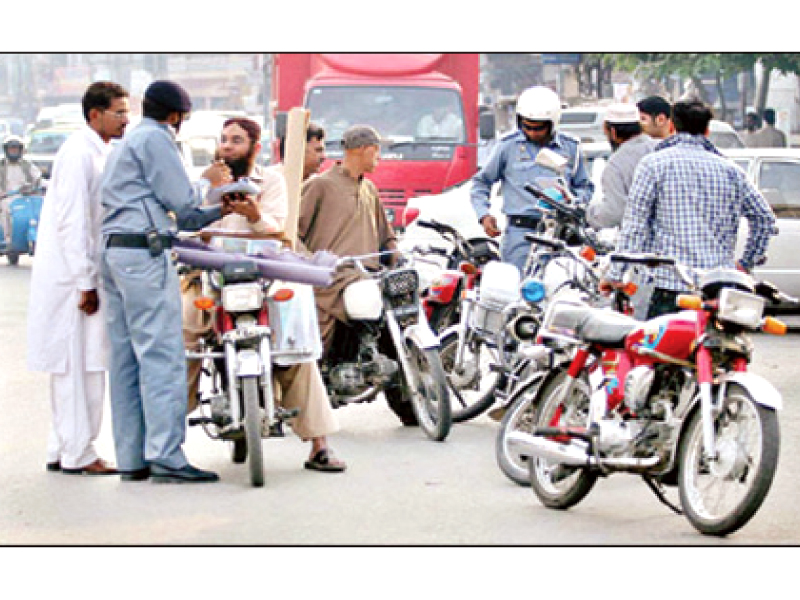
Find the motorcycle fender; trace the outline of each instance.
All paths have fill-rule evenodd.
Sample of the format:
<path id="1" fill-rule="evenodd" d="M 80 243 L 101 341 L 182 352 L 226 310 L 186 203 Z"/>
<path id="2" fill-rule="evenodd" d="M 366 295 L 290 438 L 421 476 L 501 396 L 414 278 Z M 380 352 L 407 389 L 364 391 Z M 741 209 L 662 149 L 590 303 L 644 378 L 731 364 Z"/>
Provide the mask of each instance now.
<path id="1" fill-rule="evenodd" d="M 439 339 L 424 319 L 422 322 L 411 325 L 402 332 L 405 339 L 410 339 L 415 342 L 417 346 L 424 349 L 439 348 Z"/>
<path id="2" fill-rule="evenodd" d="M 454 333 L 459 336 L 462 334 L 464 327 L 461 323 L 456 323 L 451 325 L 441 332 L 438 339 L 442 340 L 450 334 Z"/>
<path id="3" fill-rule="evenodd" d="M 252 349 L 242 349 L 237 354 L 237 363 L 236 376 L 241 377 L 259 376 L 263 374 L 262 362 L 259 353 Z"/>
<path id="4" fill-rule="evenodd" d="M 742 386 L 750 395 L 755 402 L 769 408 L 776 410 L 782 409 L 782 397 L 779 391 L 768 380 L 757 374 L 748 372 L 729 372 L 723 374 L 719 379 L 720 384 L 731 383 L 735 383 Z"/>

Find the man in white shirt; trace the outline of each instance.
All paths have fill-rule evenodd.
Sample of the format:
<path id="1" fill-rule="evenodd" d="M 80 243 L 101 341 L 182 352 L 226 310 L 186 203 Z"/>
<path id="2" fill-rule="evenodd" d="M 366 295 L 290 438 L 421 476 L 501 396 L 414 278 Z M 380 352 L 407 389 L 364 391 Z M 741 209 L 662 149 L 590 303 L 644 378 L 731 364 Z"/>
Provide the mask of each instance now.
<path id="1" fill-rule="evenodd" d="M 53 423 L 47 453 L 47 470 L 72 474 L 103 475 L 117 473 L 116 469 L 97 456 L 94 445 L 100 430 L 104 402 L 107 341 L 99 284 L 100 232 L 102 209 L 100 202 L 100 181 L 112 139 L 121 138 L 129 121 L 129 99 L 127 90 L 112 82 L 94 82 L 85 92 L 82 103 L 86 124 L 66 141 L 56 156 L 40 219 L 37 242 L 37 255 L 32 268 L 28 326 L 28 365 L 31 370 L 49 372 Z"/>

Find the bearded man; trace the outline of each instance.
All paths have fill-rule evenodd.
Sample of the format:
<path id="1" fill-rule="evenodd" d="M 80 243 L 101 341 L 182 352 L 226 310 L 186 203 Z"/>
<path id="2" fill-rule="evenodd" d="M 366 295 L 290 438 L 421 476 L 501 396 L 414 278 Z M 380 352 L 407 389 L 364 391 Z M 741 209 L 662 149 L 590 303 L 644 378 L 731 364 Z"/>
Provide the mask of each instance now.
<path id="1" fill-rule="evenodd" d="M 276 169 L 263 168 L 255 163 L 261 149 L 261 127 L 254 121 L 240 116 L 226 121 L 223 125 L 217 157 L 227 164 L 235 181 L 245 176 L 262 188 L 258 196 L 240 195 L 231 199 L 235 211 L 209 227 L 240 233 L 249 232 L 256 235 L 270 233 L 279 234 L 283 232 L 288 212 L 288 196 L 284 177 Z M 282 407 L 288 410 L 296 408 L 300 411 L 298 416 L 288 421 L 296 435 L 305 441 L 311 441 L 311 451 L 305 467 L 312 470 L 341 473 L 346 467 L 345 463 L 335 458 L 327 443 L 327 435 L 339 430 L 316 361 L 284 367 L 275 365 L 273 371 L 277 384 L 274 389 Z M 183 312 L 184 342 L 188 348 L 196 348 L 198 341 L 210 332 L 210 321 L 192 304 L 199 285 L 199 277 L 184 279 Z M 189 385 L 188 411 L 195 409 L 201 361 L 188 361 Z"/>

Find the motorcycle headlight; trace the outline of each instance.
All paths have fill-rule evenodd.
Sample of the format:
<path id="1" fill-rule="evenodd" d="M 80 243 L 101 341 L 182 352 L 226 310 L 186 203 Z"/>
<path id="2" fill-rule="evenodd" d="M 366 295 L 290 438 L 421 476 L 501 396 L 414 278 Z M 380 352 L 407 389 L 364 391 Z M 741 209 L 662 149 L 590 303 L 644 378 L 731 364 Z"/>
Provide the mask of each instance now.
<path id="1" fill-rule="evenodd" d="M 719 301 L 719 308 L 717 314 L 718 320 L 734 323 L 748 328 L 755 329 L 760 326 L 763 314 L 765 303 L 765 299 L 750 293 L 730 288 L 725 288 L 720 292 Z"/>
<path id="2" fill-rule="evenodd" d="M 263 305 L 263 292 L 259 283 L 244 283 L 224 286 L 222 292 L 222 299 L 224 310 L 231 312 L 243 312 L 257 310 Z"/>

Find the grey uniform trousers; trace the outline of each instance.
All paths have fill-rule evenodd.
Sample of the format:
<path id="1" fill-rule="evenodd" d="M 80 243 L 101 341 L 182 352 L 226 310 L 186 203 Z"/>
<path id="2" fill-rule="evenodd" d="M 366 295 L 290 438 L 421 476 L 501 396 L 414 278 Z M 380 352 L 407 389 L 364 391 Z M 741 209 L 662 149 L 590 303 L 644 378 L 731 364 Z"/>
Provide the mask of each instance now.
<path id="1" fill-rule="evenodd" d="M 107 302 L 106 314 L 111 354 L 109 362 L 109 383 L 111 415 L 118 468 L 125 471 L 141 469 L 151 463 L 171 468 L 180 468 L 188 463 L 182 449 L 186 433 L 186 367 L 181 324 L 181 301 L 178 276 L 167 251 L 153 258 L 147 249 L 110 247 L 103 250 L 102 273 Z"/>

